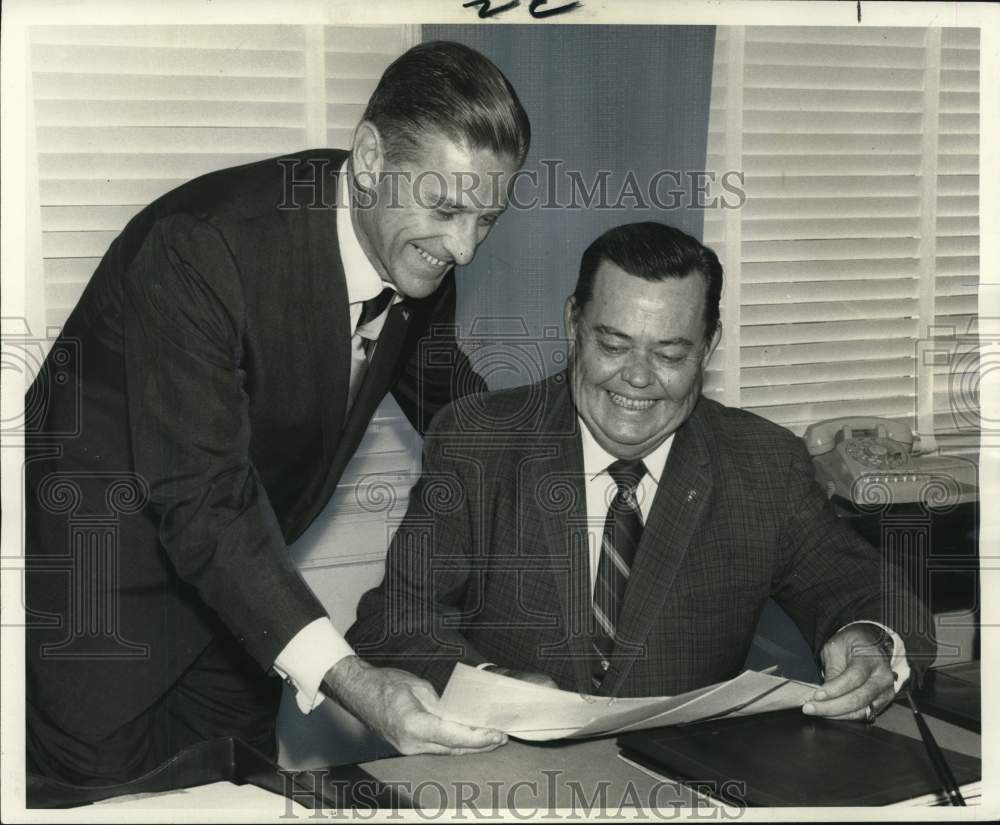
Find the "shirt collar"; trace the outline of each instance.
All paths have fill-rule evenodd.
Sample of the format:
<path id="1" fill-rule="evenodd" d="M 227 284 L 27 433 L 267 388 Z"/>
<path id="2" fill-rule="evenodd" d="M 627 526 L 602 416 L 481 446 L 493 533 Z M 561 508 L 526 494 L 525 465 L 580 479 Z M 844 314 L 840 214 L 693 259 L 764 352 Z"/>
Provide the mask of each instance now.
<path id="1" fill-rule="evenodd" d="M 338 172 L 338 185 L 337 212 L 336 223 L 341 260 L 345 275 L 349 304 L 356 304 L 378 296 L 386 286 L 395 290 L 392 284 L 383 281 L 362 248 L 358 239 L 352 212 L 348 179 L 348 164 L 346 159 Z M 393 304 L 401 297 L 397 293 L 393 298 Z"/>
<path id="2" fill-rule="evenodd" d="M 603 448 L 597 441 L 583 420 L 577 416 L 582 439 L 582 445 L 585 476 L 589 481 L 608 469 L 606 468 L 617 459 Z M 675 434 L 671 434 L 666 440 L 651 453 L 643 458 L 648 474 L 657 485 L 663 473 Z"/>

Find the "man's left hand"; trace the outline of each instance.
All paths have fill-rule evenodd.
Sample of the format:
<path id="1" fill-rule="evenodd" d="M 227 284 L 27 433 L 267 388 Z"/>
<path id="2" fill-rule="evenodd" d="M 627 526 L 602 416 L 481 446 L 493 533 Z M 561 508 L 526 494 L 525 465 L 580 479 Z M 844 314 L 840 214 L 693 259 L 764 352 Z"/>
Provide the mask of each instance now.
<path id="1" fill-rule="evenodd" d="M 803 707 L 803 713 L 837 719 L 870 721 L 867 709 L 871 705 L 873 715 L 877 715 L 894 700 L 894 677 L 889 658 L 879 645 L 881 629 L 871 624 L 856 624 L 842 629 L 827 641 L 821 652 L 825 682 Z"/>

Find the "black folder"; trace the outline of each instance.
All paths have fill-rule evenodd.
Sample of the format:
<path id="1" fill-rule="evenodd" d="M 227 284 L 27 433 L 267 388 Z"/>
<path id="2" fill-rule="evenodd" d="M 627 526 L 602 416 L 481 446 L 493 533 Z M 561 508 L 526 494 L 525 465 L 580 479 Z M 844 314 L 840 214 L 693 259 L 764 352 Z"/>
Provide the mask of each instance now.
<path id="1" fill-rule="evenodd" d="M 929 668 L 925 673 L 921 686 L 914 693 L 919 708 L 927 714 L 979 733 L 981 729 L 980 661 L 975 661 L 943 666 L 938 668 Z M 904 705 L 905 700 L 896 699 Z"/>
<path id="2" fill-rule="evenodd" d="M 922 741 L 861 723 L 808 717 L 796 709 L 631 732 L 618 737 L 622 756 L 730 804 L 741 806 L 869 806 L 890 804 L 939 791 L 941 786 Z M 943 751 L 960 786 L 981 779 L 981 760 L 951 751 Z"/>

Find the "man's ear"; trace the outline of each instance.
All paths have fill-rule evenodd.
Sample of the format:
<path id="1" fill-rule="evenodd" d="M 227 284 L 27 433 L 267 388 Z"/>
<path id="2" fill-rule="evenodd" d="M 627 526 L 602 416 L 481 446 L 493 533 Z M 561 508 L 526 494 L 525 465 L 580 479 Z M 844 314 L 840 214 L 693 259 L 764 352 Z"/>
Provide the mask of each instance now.
<path id="1" fill-rule="evenodd" d="M 705 370 L 721 339 L 722 333 L 722 327 L 721 322 L 718 323 L 709 343 L 705 353 L 702 359 L 702 370 Z"/>
<path id="2" fill-rule="evenodd" d="M 371 188 L 376 186 L 384 166 L 384 147 L 380 133 L 376 126 L 369 121 L 363 121 L 355 128 L 351 151 L 351 163 L 355 179 L 362 188 Z"/>
<path id="3" fill-rule="evenodd" d="M 575 298 L 572 294 L 566 298 L 564 306 L 564 330 L 570 346 L 572 347 L 576 337 L 577 327 L 577 308 Z"/>

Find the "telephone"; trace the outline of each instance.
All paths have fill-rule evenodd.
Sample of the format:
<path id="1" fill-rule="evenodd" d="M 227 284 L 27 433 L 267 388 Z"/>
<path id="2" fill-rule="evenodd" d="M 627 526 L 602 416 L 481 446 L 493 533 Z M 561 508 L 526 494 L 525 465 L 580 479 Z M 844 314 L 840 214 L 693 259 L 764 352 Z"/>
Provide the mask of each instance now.
<path id="1" fill-rule="evenodd" d="M 850 417 L 823 421 L 810 425 L 803 436 L 808 452 L 813 456 L 817 480 L 830 497 L 837 496 L 857 505 L 889 503 L 925 502 L 931 506 L 952 505 L 978 499 L 977 468 L 974 462 L 959 456 L 919 456 L 919 442 L 905 424 L 876 417 Z"/>

